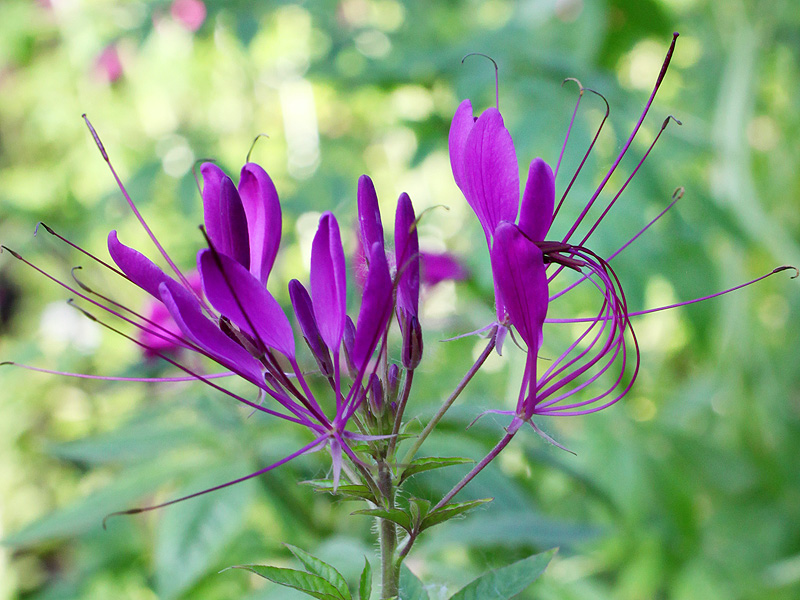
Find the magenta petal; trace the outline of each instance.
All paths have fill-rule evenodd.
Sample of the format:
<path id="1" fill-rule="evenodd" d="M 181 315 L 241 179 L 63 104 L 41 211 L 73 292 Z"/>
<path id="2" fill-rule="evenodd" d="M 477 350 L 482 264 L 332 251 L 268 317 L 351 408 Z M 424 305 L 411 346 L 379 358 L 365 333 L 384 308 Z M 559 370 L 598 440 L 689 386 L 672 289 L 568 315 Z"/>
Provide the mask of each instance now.
<path id="1" fill-rule="evenodd" d="M 247 225 L 247 220 L 239 194 L 230 178 L 218 167 L 211 163 L 204 163 L 201 167 L 201 171 L 204 181 L 203 191 L 204 219 L 207 234 L 217 251 L 229 256 L 246 267 L 249 267 L 250 259 Z"/>
<path id="2" fill-rule="evenodd" d="M 553 172 L 549 165 L 540 158 L 536 158 L 530 165 L 528 177 L 522 200 L 520 212 L 519 227 L 532 241 L 544 241 L 552 222 L 555 203 L 555 181 Z"/>
<path id="3" fill-rule="evenodd" d="M 119 242 L 116 231 L 112 230 L 108 236 L 108 250 L 113 260 L 132 282 L 155 297 L 160 300 L 159 285 L 163 282 L 171 280 L 158 266 L 141 253 Z"/>
<path id="4" fill-rule="evenodd" d="M 247 163 L 242 169 L 238 189 L 246 216 L 249 239 L 250 261 L 250 272 L 265 285 L 273 266 L 280 244 L 282 228 L 282 215 L 278 194 L 271 179 L 263 168 L 253 163 Z"/>
<path id="5" fill-rule="evenodd" d="M 385 253 L 381 244 L 375 243 L 372 247 L 370 254 L 370 267 L 357 322 L 352 359 L 356 369 L 361 370 L 372 355 L 382 336 L 388 322 L 391 317 L 393 286 Z"/>
<path id="6" fill-rule="evenodd" d="M 527 345 L 529 353 L 535 356 L 542 342 L 542 329 L 548 306 L 548 288 L 542 251 L 524 235 L 516 225 L 504 222 L 497 228 L 491 253 L 491 260 L 496 285 L 502 296 L 504 304 L 513 324 Z"/>
<path id="7" fill-rule="evenodd" d="M 418 313 L 420 278 L 420 261 L 418 235 L 416 224 L 416 219 L 412 203 L 408 194 L 402 193 L 398 200 L 395 221 L 395 244 L 397 275 L 397 304 L 398 310 L 406 311 L 410 316 Z"/>
<path id="8" fill-rule="evenodd" d="M 338 352 L 341 342 L 344 329 L 346 302 L 346 269 L 345 260 L 338 223 L 332 213 L 326 212 L 321 217 L 312 245 L 310 272 L 310 286 L 315 315 L 321 335 L 326 344 L 334 353 Z"/>
<path id="9" fill-rule="evenodd" d="M 464 178 L 462 189 L 468 202 L 475 212 L 483 227 L 489 244 L 494 231 L 501 221 L 515 222 L 519 203 L 519 177 L 517 160 L 512 138 L 504 125 L 502 117 L 497 109 L 489 108 L 481 115 L 468 135 L 463 158 Z"/>
<path id="10" fill-rule="evenodd" d="M 463 192 L 465 188 L 464 182 L 465 180 L 464 171 L 464 156 L 467 139 L 475 123 L 471 102 L 467 99 L 462 102 L 457 109 L 452 120 L 449 135 L 449 151 L 451 166 L 456 183 Z"/>
<path id="11" fill-rule="evenodd" d="M 256 359 L 222 332 L 219 327 L 204 315 L 198 302 L 190 293 L 174 281 L 166 281 L 159 286 L 160 296 L 176 323 L 187 338 L 213 356 L 218 362 L 237 373 L 241 373 L 249 377 L 253 383 L 260 385 L 264 382 L 260 364 Z"/>
<path id="12" fill-rule="evenodd" d="M 242 330 L 261 340 L 267 347 L 275 349 L 291 359 L 295 357 L 295 349 L 293 331 L 288 319 L 278 303 L 260 282 L 240 264 L 228 257 L 220 254 L 214 255 L 213 251 L 206 249 L 198 253 L 198 268 L 202 277 L 205 296 L 220 313 L 227 317 Z"/>
<path id="13" fill-rule="evenodd" d="M 366 255 L 375 243 L 380 243 L 383 248 L 384 242 L 384 236 L 377 195 L 372 180 L 366 175 L 362 175 L 358 181 L 358 190 L 357 195 L 358 211 L 361 241 Z"/>

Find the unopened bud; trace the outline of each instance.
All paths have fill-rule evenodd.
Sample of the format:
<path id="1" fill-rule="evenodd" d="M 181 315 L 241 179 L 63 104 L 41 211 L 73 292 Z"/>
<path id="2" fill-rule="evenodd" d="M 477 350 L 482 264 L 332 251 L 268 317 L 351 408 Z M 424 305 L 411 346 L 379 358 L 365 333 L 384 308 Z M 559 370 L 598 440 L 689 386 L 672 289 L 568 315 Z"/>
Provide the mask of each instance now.
<path id="1" fill-rule="evenodd" d="M 345 358 L 349 372 L 355 374 L 357 370 L 354 365 L 352 358 L 354 352 L 355 342 L 355 325 L 350 317 L 347 315 L 345 322 L 343 340 L 344 352 Z"/>
<path id="2" fill-rule="evenodd" d="M 421 361 L 423 348 L 422 331 L 418 320 L 416 316 L 411 316 L 403 319 L 404 325 L 402 328 L 403 341 L 402 348 L 402 360 L 403 366 L 407 369 L 415 369 Z"/>
<path id="3" fill-rule="evenodd" d="M 291 301 L 304 338 L 310 350 L 316 361 L 323 376 L 328 377 L 332 376 L 334 372 L 333 365 L 329 350 L 322 339 L 314 314 L 311 299 L 305 287 L 297 280 L 292 280 L 289 284 L 289 289 Z"/>
<path id="4" fill-rule="evenodd" d="M 380 379 L 374 372 L 370 377 L 369 386 L 368 384 L 370 408 L 375 416 L 381 416 L 385 405 L 383 397 L 383 387 Z"/>
<path id="5" fill-rule="evenodd" d="M 389 398 L 396 398 L 398 392 L 400 375 L 399 366 L 393 362 L 388 368 L 387 377 L 387 393 Z"/>

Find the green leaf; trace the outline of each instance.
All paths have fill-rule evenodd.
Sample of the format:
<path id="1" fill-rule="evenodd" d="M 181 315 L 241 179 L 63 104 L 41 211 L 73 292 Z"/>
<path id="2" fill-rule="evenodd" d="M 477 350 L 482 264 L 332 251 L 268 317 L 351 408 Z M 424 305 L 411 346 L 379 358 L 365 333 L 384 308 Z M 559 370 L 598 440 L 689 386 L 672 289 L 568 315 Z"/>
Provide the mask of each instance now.
<path id="1" fill-rule="evenodd" d="M 290 569 L 258 565 L 237 565 L 229 568 L 248 570 L 277 584 L 295 589 L 320 600 L 340 600 L 341 596 L 336 588 L 330 583 L 320 576 L 302 571 Z"/>
<path id="2" fill-rule="evenodd" d="M 431 506 L 431 502 L 427 500 L 414 497 L 409 498 L 409 509 L 412 519 L 413 527 L 417 528 L 421 525 L 422 521 L 429 513 Z"/>
<path id="3" fill-rule="evenodd" d="M 92 529 L 100 531 L 103 517 L 113 511 L 129 508 L 142 496 L 152 492 L 165 483 L 175 478 L 179 474 L 163 466 L 151 464 L 129 469 L 115 476 L 115 480 L 110 485 L 95 491 L 67 506 L 58 509 L 29 524 L 21 530 L 4 539 L 3 543 L 13 546 L 25 546 L 56 538 L 61 538 L 79 534 Z M 111 520 L 108 527 L 114 527 Z"/>
<path id="4" fill-rule="evenodd" d="M 448 504 L 439 509 L 428 514 L 422 521 L 419 531 L 422 531 L 428 528 L 446 521 L 493 500 L 491 498 L 479 499 L 479 500 Z"/>
<path id="5" fill-rule="evenodd" d="M 308 480 L 301 483 L 314 487 L 315 491 L 320 493 L 324 492 L 337 495 L 345 496 L 346 499 L 363 500 L 367 500 L 375 504 L 379 504 L 374 494 L 368 486 L 357 484 L 346 484 L 340 485 L 334 490 L 333 480 Z"/>
<path id="6" fill-rule="evenodd" d="M 360 577 L 359 592 L 359 600 L 370 600 L 372 585 L 372 573 L 371 566 L 367 558 L 365 556 L 365 565 Z"/>
<path id="7" fill-rule="evenodd" d="M 208 573 L 209 569 L 218 561 L 225 547 L 235 534 L 240 531 L 255 488 L 251 480 L 195 498 L 163 510 L 158 528 L 155 551 L 156 586 L 159 597 L 165 600 L 178 597 Z M 230 479 L 232 473 L 248 472 L 248 465 L 240 462 L 212 470 L 195 479 L 173 496 L 179 497 L 205 489 Z"/>
<path id="8" fill-rule="evenodd" d="M 400 572 L 398 600 L 430 600 L 430 599 L 421 581 L 403 564 Z"/>
<path id="9" fill-rule="evenodd" d="M 344 600 L 351 600 L 350 592 L 345 579 L 335 568 L 301 549 L 289 544 L 285 544 L 295 557 L 302 562 L 307 571 L 321 577 L 333 585 L 339 591 L 340 597 Z"/>
<path id="10" fill-rule="evenodd" d="M 423 457 L 413 461 L 404 469 L 399 481 L 398 485 L 402 485 L 405 480 L 414 475 L 423 472 L 444 467 L 475 462 L 471 459 L 458 457 Z"/>
<path id="11" fill-rule="evenodd" d="M 541 576 L 557 550 L 553 549 L 546 552 L 530 556 L 505 567 L 498 568 L 483 575 L 474 580 L 451 597 L 450 600 L 509 600 L 524 590 Z"/>
<path id="12" fill-rule="evenodd" d="M 366 515 L 386 519 L 395 523 L 410 533 L 412 530 L 412 523 L 410 515 L 402 510 L 397 508 L 389 509 L 379 509 L 365 509 L 354 511 L 351 515 Z"/>

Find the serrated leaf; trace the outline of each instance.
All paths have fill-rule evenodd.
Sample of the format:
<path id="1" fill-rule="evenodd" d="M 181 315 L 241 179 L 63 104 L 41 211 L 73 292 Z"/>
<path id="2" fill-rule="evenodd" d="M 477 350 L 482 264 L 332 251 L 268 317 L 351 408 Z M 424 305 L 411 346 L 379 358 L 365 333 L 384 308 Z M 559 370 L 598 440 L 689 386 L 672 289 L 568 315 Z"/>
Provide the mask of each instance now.
<path id="1" fill-rule="evenodd" d="M 400 509 L 395 508 L 391 509 L 365 509 L 354 511 L 351 515 L 363 515 L 376 517 L 389 520 L 397 524 L 410 533 L 412 529 L 412 524 L 410 515 Z"/>
<path id="2" fill-rule="evenodd" d="M 230 568 L 247 570 L 282 586 L 295 589 L 319 600 L 341 600 L 337 588 L 320 576 L 302 571 L 291 569 L 259 565 L 237 565 Z"/>
<path id="3" fill-rule="evenodd" d="M 423 457 L 413 461 L 404 469 L 399 481 L 398 485 L 402 485 L 405 480 L 414 475 L 423 472 L 444 467 L 475 462 L 469 458 L 453 457 Z"/>
<path id="4" fill-rule="evenodd" d="M 491 501 L 492 498 L 479 499 L 479 500 L 448 504 L 437 510 L 430 513 L 423 519 L 419 529 L 421 531 L 441 523 Z"/>
<path id="5" fill-rule="evenodd" d="M 345 484 L 339 485 L 334 491 L 334 486 L 332 480 L 312 480 L 301 482 L 313 487 L 316 492 L 345 496 L 345 499 L 367 500 L 375 504 L 378 503 L 371 489 L 367 485 L 353 484 Z"/>
<path id="6" fill-rule="evenodd" d="M 430 600 L 430 599 L 422 583 L 408 568 L 404 563 L 400 570 L 398 600 Z"/>
<path id="7" fill-rule="evenodd" d="M 365 558 L 365 565 L 360 577 L 359 592 L 359 600 L 370 600 L 372 587 L 372 570 L 369 561 Z"/>
<path id="8" fill-rule="evenodd" d="M 236 533 L 241 530 L 246 514 L 246 509 L 252 498 L 255 488 L 251 480 L 195 498 L 163 511 L 159 522 L 155 550 L 156 587 L 160 598 L 167 600 L 178 597 L 203 577 L 220 557 L 225 547 Z M 231 473 L 248 472 L 249 466 L 242 462 L 213 469 L 196 478 L 174 495 L 178 497 L 211 487 L 230 478 Z"/>
<path id="9" fill-rule="evenodd" d="M 338 590 L 340 595 L 343 600 L 351 600 L 350 592 L 345 579 L 334 567 L 299 548 L 289 544 L 285 544 L 295 557 L 302 562 L 306 570 L 321 577 L 330 583 Z"/>
<path id="10" fill-rule="evenodd" d="M 450 598 L 450 600 L 509 600 L 524 590 L 541 576 L 557 550 L 553 549 L 546 552 L 530 556 L 505 567 L 499 568 L 489 572 L 472 581 Z"/>

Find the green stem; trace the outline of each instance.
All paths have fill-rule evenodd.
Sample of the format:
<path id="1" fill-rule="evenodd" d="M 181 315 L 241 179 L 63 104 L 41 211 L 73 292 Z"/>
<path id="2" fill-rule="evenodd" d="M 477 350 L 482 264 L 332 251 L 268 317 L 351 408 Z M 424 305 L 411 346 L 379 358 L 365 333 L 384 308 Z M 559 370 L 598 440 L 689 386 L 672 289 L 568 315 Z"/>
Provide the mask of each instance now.
<path id="1" fill-rule="evenodd" d="M 407 370 L 405 378 L 402 393 L 399 401 L 397 405 L 397 410 L 392 432 L 392 437 L 389 441 L 387 456 L 391 458 L 394 452 L 396 446 L 398 433 L 402 424 L 403 416 L 412 385 L 414 370 Z"/>
<path id="2" fill-rule="evenodd" d="M 381 573 L 382 580 L 381 599 L 386 600 L 397 597 L 399 589 L 399 564 L 395 563 L 394 557 L 397 545 L 397 532 L 395 523 L 387 519 L 379 519 L 380 527 Z M 390 509 L 394 507 L 394 493 L 391 468 L 382 460 L 379 465 L 378 480 L 378 485 L 385 502 L 386 507 Z"/>
<path id="3" fill-rule="evenodd" d="M 413 445 L 406 455 L 403 464 L 407 464 L 411 462 L 419 449 L 430 434 L 474 376 L 492 352 L 495 346 L 496 340 L 495 341 L 496 327 L 491 333 L 489 343 L 480 355 L 478 359 L 462 379 L 459 384 L 416 439 Z"/>

